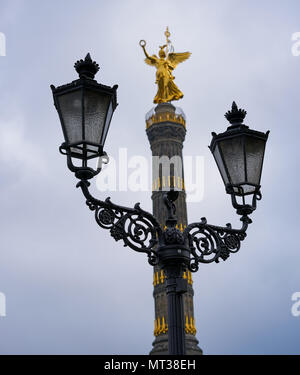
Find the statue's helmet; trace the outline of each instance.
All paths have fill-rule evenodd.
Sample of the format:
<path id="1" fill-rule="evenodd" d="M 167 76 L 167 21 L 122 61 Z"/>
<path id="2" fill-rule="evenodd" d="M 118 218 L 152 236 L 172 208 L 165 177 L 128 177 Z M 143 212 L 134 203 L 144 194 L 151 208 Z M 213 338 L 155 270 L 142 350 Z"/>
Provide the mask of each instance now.
<path id="1" fill-rule="evenodd" d="M 165 54 L 164 48 L 167 46 L 165 45 L 161 46 L 160 45 L 159 56 L 161 58 L 165 58 L 166 56 L 166 52 Z"/>

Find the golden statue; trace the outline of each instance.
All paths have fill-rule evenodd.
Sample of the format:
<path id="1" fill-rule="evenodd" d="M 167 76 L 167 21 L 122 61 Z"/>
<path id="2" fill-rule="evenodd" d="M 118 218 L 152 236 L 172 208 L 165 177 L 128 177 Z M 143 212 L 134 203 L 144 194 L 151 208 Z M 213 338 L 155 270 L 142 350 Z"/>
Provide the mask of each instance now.
<path id="1" fill-rule="evenodd" d="M 190 57 L 191 53 L 190 52 L 178 53 L 173 53 L 173 47 L 169 39 L 170 33 L 167 27 L 165 34 L 167 40 L 167 44 L 159 47 L 159 58 L 155 55 L 150 56 L 146 51 L 145 47 L 147 43 L 142 39 L 139 43 L 142 48 L 146 56 L 145 61 L 148 65 L 155 66 L 157 70 L 156 73 L 156 83 L 158 86 L 158 90 L 156 95 L 154 99 L 154 103 L 163 103 L 181 99 L 183 97 L 183 93 L 179 89 L 174 82 L 175 77 L 173 76 L 172 71 L 176 68 L 178 64 L 186 60 Z M 169 52 L 169 46 L 170 48 L 171 52 Z"/>

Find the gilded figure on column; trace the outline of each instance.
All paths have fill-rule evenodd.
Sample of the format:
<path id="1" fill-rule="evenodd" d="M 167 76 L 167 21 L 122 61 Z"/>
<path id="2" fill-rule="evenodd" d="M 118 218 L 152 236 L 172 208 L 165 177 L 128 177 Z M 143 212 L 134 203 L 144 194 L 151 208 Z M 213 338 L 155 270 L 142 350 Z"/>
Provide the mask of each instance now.
<path id="1" fill-rule="evenodd" d="M 154 103 L 164 103 L 169 102 L 173 100 L 178 100 L 182 98 L 183 94 L 174 82 L 175 78 L 172 73 L 179 63 L 183 62 L 189 58 L 191 54 L 190 52 L 176 53 L 173 51 L 173 47 L 169 38 L 170 34 L 167 27 L 165 34 L 167 39 L 167 43 L 160 47 L 159 54 L 159 58 L 155 55 L 150 56 L 146 50 L 146 43 L 143 39 L 139 43 L 143 50 L 146 57 L 145 61 L 148 65 L 156 67 L 156 83 L 158 88 L 157 93 L 154 99 Z"/>

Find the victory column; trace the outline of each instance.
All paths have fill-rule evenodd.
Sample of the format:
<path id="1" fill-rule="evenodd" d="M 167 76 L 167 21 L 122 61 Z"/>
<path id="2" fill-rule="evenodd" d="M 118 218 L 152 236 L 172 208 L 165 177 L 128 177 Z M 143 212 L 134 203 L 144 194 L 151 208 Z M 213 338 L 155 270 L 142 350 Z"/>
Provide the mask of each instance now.
<path id="1" fill-rule="evenodd" d="M 175 53 L 170 40 L 170 34 L 168 27 L 165 33 L 166 43 L 159 47 L 159 58 L 155 55 L 150 56 L 146 50 L 146 42 L 141 40 L 140 45 L 145 53 L 145 63 L 156 68 L 156 76 L 157 92 L 154 99 L 156 105 L 146 116 L 146 132 L 151 146 L 153 161 L 153 176 L 152 187 L 153 214 L 163 227 L 166 220 L 165 205 L 163 199 L 164 192 L 173 189 L 180 193 L 176 202 L 176 214 L 178 221 L 177 228 L 183 231 L 187 224 L 186 195 L 184 185 L 184 176 L 182 150 L 186 132 L 186 119 L 183 111 L 179 108 L 174 106 L 171 102 L 182 98 L 183 94 L 174 82 L 173 70 L 182 62 L 190 58 L 191 52 Z M 159 266 L 155 266 L 153 277 L 155 313 L 154 332 L 155 338 L 151 355 L 168 354 L 168 307 L 166 289 L 166 277 L 163 270 Z M 186 271 L 183 276 L 187 281 L 188 286 L 187 291 L 184 295 L 184 305 L 186 344 L 186 354 L 191 355 L 200 355 L 203 351 L 199 348 L 196 334 L 193 299 L 194 293 L 192 276 L 190 271 Z M 161 161 L 166 160 L 172 161 L 167 166 L 156 164 L 157 160 Z"/>

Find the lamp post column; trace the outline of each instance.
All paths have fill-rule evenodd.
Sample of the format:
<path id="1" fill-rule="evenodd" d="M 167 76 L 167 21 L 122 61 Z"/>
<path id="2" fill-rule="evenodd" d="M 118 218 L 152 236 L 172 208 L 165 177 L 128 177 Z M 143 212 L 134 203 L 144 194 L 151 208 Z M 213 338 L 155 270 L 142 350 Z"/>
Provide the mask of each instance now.
<path id="1" fill-rule="evenodd" d="M 172 264 L 164 268 L 167 276 L 166 291 L 168 302 L 169 337 L 168 338 L 169 354 L 174 355 L 186 355 L 185 334 L 184 307 L 183 295 L 187 290 L 187 282 L 182 277 L 182 268 L 180 265 Z"/>

